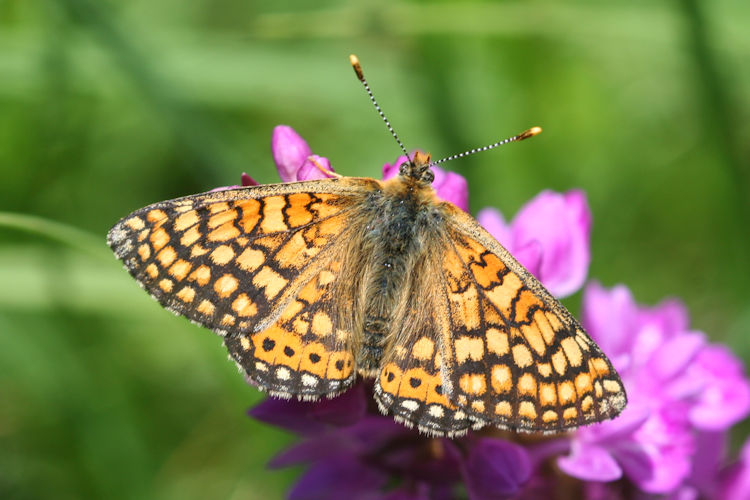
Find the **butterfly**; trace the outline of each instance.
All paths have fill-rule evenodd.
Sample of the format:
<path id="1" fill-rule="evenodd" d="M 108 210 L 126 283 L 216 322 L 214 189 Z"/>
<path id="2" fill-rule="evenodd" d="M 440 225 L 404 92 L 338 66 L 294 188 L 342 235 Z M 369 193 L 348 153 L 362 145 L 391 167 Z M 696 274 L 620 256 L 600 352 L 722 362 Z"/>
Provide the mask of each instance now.
<path id="1" fill-rule="evenodd" d="M 341 177 L 214 191 L 156 203 L 134 212 L 119 221 L 108 233 L 108 244 L 139 284 L 164 307 L 220 334 L 230 356 L 253 383 L 273 396 L 309 400 L 338 395 L 353 385 L 359 376 L 374 378 L 374 396 L 381 410 L 403 423 L 432 435 L 454 436 L 487 425 L 527 432 L 558 432 L 615 417 L 626 405 L 625 389 L 611 363 L 574 318 L 516 259 L 466 212 L 435 196 L 431 157 L 418 151 L 391 180 Z M 364 80 L 355 57 L 351 61 L 390 131 L 395 135 Z M 535 128 L 505 141 L 525 139 L 541 130 Z"/>

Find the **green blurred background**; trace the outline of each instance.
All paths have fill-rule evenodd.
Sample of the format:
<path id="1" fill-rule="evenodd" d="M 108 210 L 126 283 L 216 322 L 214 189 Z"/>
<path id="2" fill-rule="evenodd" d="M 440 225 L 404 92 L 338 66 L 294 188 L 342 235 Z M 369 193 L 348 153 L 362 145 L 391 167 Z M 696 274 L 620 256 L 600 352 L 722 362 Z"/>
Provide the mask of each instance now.
<path id="1" fill-rule="evenodd" d="M 490 204 L 510 215 L 542 189 L 585 188 L 594 214 L 592 276 L 608 286 L 626 282 L 640 302 L 653 303 L 667 296 L 680 296 L 690 307 L 693 325 L 750 362 L 750 295 L 748 291 L 750 245 L 750 4 L 745 0 L 429 2 L 302 2 L 189 1 L 0 0 L 0 303 L 0 498 L 280 498 L 299 471 L 267 472 L 263 464 L 292 437 L 246 418 L 244 411 L 262 397 L 244 383 L 215 336 L 165 312 L 134 283 L 105 247 L 105 233 L 118 218 L 151 202 L 237 183 L 243 170 L 264 184 L 277 180 L 268 145 L 274 124 L 292 125 L 343 174 L 374 176 L 400 153 L 353 75 L 346 56 L 358 53 L 374 91 L 408 148 L 423 148 L 440 157 L 494 141 L 538 124 L 546 131 L 533 140 L 448 164 L 469 178 L 472 212 Z M 577 312 L 581 296 L 566 301 Z M 743 440 L 748 427 L 740 428 L 734 438 Z"/>

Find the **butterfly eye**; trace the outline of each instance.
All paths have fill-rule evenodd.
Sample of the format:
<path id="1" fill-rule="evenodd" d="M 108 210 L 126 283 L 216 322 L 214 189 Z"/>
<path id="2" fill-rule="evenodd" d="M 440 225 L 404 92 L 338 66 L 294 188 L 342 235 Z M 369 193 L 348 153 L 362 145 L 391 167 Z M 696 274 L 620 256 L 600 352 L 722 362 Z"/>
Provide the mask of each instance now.
<path id="1" fill-rule="evenodd" d="M 432 170 L 428 168 L 423 172 L 421 177 L 421 181 L 427 184 L 431 184 L 433 182 L 434 178 L 434 174 Z"/>
<path id="2" fill-rule="evenodd" d="M 411 169 L 412 171 L 412 166 L 411 162 L 407 161 L 404 161 L 399 167 L 399 175 L 404 176 L 409 176 Z"/>

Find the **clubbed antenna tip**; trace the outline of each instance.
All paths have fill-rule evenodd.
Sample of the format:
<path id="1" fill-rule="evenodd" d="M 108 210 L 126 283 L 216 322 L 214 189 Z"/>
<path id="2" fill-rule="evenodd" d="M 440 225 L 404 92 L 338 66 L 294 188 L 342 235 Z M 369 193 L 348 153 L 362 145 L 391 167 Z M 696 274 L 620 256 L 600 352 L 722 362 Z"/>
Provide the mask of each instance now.
<path id="1" fill-rule="evenodd" d="M 357 76 L 360 81 L 364 81 L 364 77 L 362 69 L 359 60 L 357 56 L 353 54 L 349 55 L 350 62 Z"/>
<path id="2" fill-rule="evenodd" d="M 535 126 L 525 131 L 518 135 L 518 139 L 516 140 L 523 140 L 534 136 L 537 135 L 542 132 L 542 128 L 537 126 Z"/>
<path id="3" fill-rule="evenodd" d="M 352 53 L 349 57 L 351 64 L 358 78 L 363 85 L 371 101 L 379 115 L 385 123 L 388 129 L 396 141 L 406 157 L 409 158 L 409 154 L 396 133 L 375 99 L 373 94 L 364 76 L 358 57 Z"/>

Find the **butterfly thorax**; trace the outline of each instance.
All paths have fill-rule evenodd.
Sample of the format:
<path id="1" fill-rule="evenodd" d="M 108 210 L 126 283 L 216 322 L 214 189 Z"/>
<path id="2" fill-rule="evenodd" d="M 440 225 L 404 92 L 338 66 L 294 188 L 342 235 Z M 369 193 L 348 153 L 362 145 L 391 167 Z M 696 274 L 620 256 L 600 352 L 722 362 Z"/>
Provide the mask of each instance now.
<path id="1" fill-rule="evenodd" d="M 437 234 L 443 218 L 439 202 L 430 184 L 411 177 L 401 175 L 383 183 L 383 190 L 372 197 L 368 210 L 372 215 L 371 223 L 367 227 L 364 244 L 370 251 L 371 257 L 366 274 L 365 297 L 365 309 L 362 342 L 359 355 L 359 371 L 369 377 L 379 371 L 381 360 L 391 340 L 392 333 L 391 320 L 405 289 L 404 285 L 409 279 L 410 270 L 414 269 L 414 263 L 423 253 L 430 235 Z"/>

